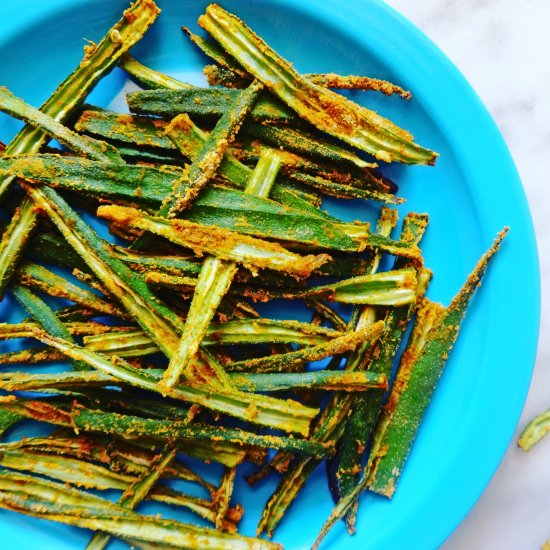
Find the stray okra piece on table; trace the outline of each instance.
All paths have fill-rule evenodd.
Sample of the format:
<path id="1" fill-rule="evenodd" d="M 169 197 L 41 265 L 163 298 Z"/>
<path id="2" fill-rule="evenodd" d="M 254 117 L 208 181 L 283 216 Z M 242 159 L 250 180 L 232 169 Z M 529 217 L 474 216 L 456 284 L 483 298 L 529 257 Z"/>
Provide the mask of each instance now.
<path id="1" fill-rule="evenodd" d="M 0 189 L 2 216 L 11 218 L 0 239 L 0 295 L 11 294 L 29 315 L 18 322 L 0 322 L 0 363 L 7 367 L 0 377 L 0 437 L 30 422 L 50 428 L 49 434 L 0 442 L 0 507 L 95 531 L 87 548 L 100 550 L 114 537 L 140 548 L 280 548 L 277 544 L 237 534 L 244 510 L 236 498 L 243 480 L 241 465 L 247 461 L 258 467 L 246 480 L 256 483 L 271 474 L 282 476 L 261 517 L 257 532 L 273 533 L 319 464 L 330 460 L 329 482 L 337 505 L 324 531 L 344 515 L 350 532 L 356 530 L 358 497 L 365 488 L 391 496 L 469 301 L 504 234 L 496 242 L 447 309 L 424 297 L 431 276 L 418 245 L 427 226 L 427 214 L 408 213 L 399 238 L 392 237 L 398 214 L 386 205 L 404 204 L 397 184 L 386 177 L 383 163 L 434 165 L 437 155 L 391 121 L 337 93 L 336 89 L 373 90 L 411 100 L 411 94 L 396 84 L 361 75 L 301 74 L 239 19 L 213 3 L 197 22 L 210 36 L 205 38 L 186 28 L 181 40 L 189 38 L 210 60 L 204 71 L 212 87 L 195 87 L 145 65 L 128 54 L 161 12 L 152 0 L 136 0 L 97 45 L 87 45 L 84 61 L 38 109 L 0 87 L 0 110 L 24 122 L 23 130 L 0 153 Z M 142 89 L 126 95 L 130 113 L 115 113 L 84 102 L 97 82 L 118 64 Z M 343 221 L 322 209 L 325 197 L 363 200 L 369 210 L 382 208 L 376 228 L 363 221 Z M 135 510 L 143 500 L 190 511 L 209 528 L 147 515 Z M 312 315 L 311 322 L 264 315 L 263 302 L 302 303 Z M 392 369 L 402 337 L 411 322 L 414 328 L 394 382 Z M 199 498 L 169 483 L 182 479 L 205 492 Z M 528 430 L 526 445 L 546 429 L 544 419 Z M 103 238 L 96 227 L 106 223 L 118 242 Z M 119 490 L 117 503 L 97 495 L 104 490 Z M 66 359 L 70 368 L 54 371 L 42 367 Z M 223 471 L 214 482 L 210 463 L 222 465 Z M 349 322 L 338 304 L 351 304 L 353 311 Z M 197 472 L 185 462 L 189 456 L 203 464 Z M 52 137 L 64 147 L 63 151 L 46 146 Z M 407 427 L 401 420 L 406 415 L 414 419 Z"/>

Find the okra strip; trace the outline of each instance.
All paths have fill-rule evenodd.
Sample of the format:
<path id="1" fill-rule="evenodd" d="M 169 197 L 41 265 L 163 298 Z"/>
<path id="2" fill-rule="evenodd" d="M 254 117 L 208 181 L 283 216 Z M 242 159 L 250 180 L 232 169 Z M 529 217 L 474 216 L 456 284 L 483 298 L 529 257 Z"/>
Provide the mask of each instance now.
<path id="1" fill-rule="evenodd" d="M 136 480 L 131 486 L 126 489 L 117 502 L 121 507 L 133 510 L 140 502 L 146 498 L 171 462 L 175 459 L 177 453 L 174 445 L 168 444 L 164 450 L 151 462 L 150 469 L 144 476 Z M 96 533 L 86 547 L 86 550 L 102 550 L 107 546 L 110 541 L 110 535 L 103 533 Z"/>
<path id="2" fill-rule="evenodd" d="M 114 161 L 122 162 L 122 159 L 115 148 L 104 142 L 95 141 L 95 139 L 83 136 L 71 130 L 53 118 L 33 107 L 14 95 L 6 87 L 0 86 L 0 110 L 17 118 L 24 121 L 34 127 L 40 129 L 76 153 L 80 154 L 88 158 L 96 160 L 103 160 L 107 158 Z"/>
<path id="3" fill-rule="evenodd" d="M 191 360 L 197 353 L 209 325 L 223 297 L 227 293 L 237 269 L 237 263 L 210 256 L 204 260 L 195 290 L 178 350 L 171 360 L 161 382 L 161 387 L 172 387 L 182 375 L 189 380 L 193 380 L 196 376 L 191 367 Z M 264 198 L 268 196 L 280 166 L 280 162 L 276 155 L 268 154 L 261 158 L 245 190 L 246 193 Z M 222 375 L 221 384 L 231 388 L 233 384 Z"/>
<path id="4" fill-rule="evenodd" d="M 387 81 L 365 76 L 347 75 L 342 75 L 331 73 L 304 73 L 302 76 L 310 82 L 317 85 L 325 88 L 351 90 L 378 91 L 388 96 L 396 94 L 403 99 L 411 99 L 412 94 L 399 86 Z M 245 87 L 249 84 L 251 77 L 248 75 L 244 78 L 235 72 L 234 69 L 229 69 L 213 64 L 204 67 L 203 72 L 210 86 L 223 86 L 229 88 L 241 89 Z"/>
<path id="5" fill-rule="evenodd" d="M 229 105 L 225 113 L 218 122 L 197 154 L 189 167 L 187 184 L 182 194 L 177 192 L 164 202 L 158 215 L 163 216 L 166 210 L 166 217 L 174 217 L 184 210 L 188 208 L 199 192 L 215 174 L 226 152 L 233 141 L 245 118 L 256 101 L 263 87 L 259 82 L 253 82 L 247 89 L 240 93 L 235 102 Z M 184 115 L 180 115 L 173 119 L 165 131 L 166 135 L 172 140 L 178 149 L 180 141 L 180 127 L 185 128 L 188 118 Z"/>
<path id="6" fill-rule="evenodd" d="M 266 86 L 270 91 L 291 108 L 300 116 L 321 130 L 386 162 L 395 161 L 416 164 L 433 164 L 436 157 L 435 153 L 414 143 L 411 135 L 388 120 L 332 91 L 311 83 L 297 73 L 293 67 L 273 50 L 241 21 L 214 3 L 206 7 L 206 13 L 199 18 L 198 24 L 210 33 L 230 55 L 234 57 L 247 71 Z"/>
<path id="7" fill-rule="evenodd" d="M 371 490 L 392 497 L 425 409 L 428 405 L 447 358 L 458 335 L 460 325 L 469 302 L 480 283 L 489 263 L 496 253 L 508 229 L 501 231 L 489 250 L 484 254 L 457 295 L 452 300 L 450 305 L 440 313 L 436 310 L 433 325 L 426 330 L 431 309 L 436 306 L 427 305 L 427 316 L 422 309 L 419 313 L 419 328 L 412 334 L 409 346 L 409 351 L 404 354 L 392 391 L 384 408 L 374 436 L 373 446 L 369 458 L 371 465 L 368 484 Z"/>
<path id="8" fill-rule="evenodd" d="M 217 529 L 223 529 L 224 519 L 228 509 L 233 492 L 237 470 L 236 466 L 235 468 L 225 468 L 220 485 L 214 496 L 214 501 L 218 509 L 217 511 L 215 524 Z"/>
<path id="9" fill-rule="evenodd" d="M 260 395 L 222 389 L 213 390 L 209 388 L 179 385 L 166 392 L 168 397 L 202 405 L 206 408 L 236 417 L 257 424 L 281 429 L 285 431 L 298 433 L 307 436 L 311 419 L 317 414 L 318 410 L 304 406 L 293 400 L 282 400 Z M 157 379 L 140 370 L 133 367 L 121 359 L 113 361 L 102 355 L 38 331 L 34 337 L 61 351 L 71 358 L 84 361 L 101 372 L 131 385 L 158 393 Z"/>
<path id="10" fill-rule="evenodd" d="M 65 279 L 42 266 L 30 262 L 26 262 L 19 268 L 20 281 L 20 285 L 39 290 L 51 296 L 65 299 L 92 310 L 114 316 L 121 317 L 127 317 L 127 314 L 115 305 L 86 289 L 75 285 Z"/>
<path id="11" fill-rule="evenodd" d="M 192 88 L 193 86 L 152 69 L 139 62 L 128 54 L 124 54 L 119 62 L 119 66 L 135 79 L 140 84 L 151 89 L 172 89 L 176 90 L 183 89 Z"/>
<path id="12" fill-rule="evenodd" d="M 8 410 L 0 410 L 0 438 L 4 436 L 6 432 L 10 430 L 14 426 L 20 422 L 24 417 L 18 414 Z"/>
<path id="13" fill-rule="evenodd" d="M 280 321 L 268 319 L 244 319 L 220 323 L 211 323 L 207 329 L 201 345 L 211 346 L 215 345 L 275 343 L 284 344 L 292 343 L 308 345 L 320 344 L 342 335 L 342 332 L 310 324 L 293 321 Z M 101 353 L 114 354 L 121 357 L 158 352 L 158 348 L 150 338 L 143 331 L 131 331 L 117 332 L 115 326 L 112 333 L 84 336 L 83 342 L 87 349 Z M 32 331 L 36 326 L 31 326 L 23 333 L 28 337 L 32 337 Z M 0 324 L 0 339 L 3 331 Z"/>
<path id="14" fill-rule="evenodd" d="M 68 242 L 88 264 L 90 268 L 111 293 L 135 319 L 140 325 L 156 342 L 164 353 L 170 356 L 176 348 L 183 322 L 153 294 L 140 275 L 132 271 L 123 263 L 110 255 L 104 242 L 91 227 L 87 225 L 53 189 L 47 188 L 28 187 L 28 192 L 35 204 L 41 207 L 49 216 Z"/>
<path id="15" fill-rule="evenodd" d="M 537 442 L 541 440 L 548 431 L 550 431 L 550 410 L 547 410 L 537 416 L 528 423 L 518 440 L 518 446 L 525 451 L 529 451 Z"/>
<path id="16" fill-rule="evenodd" d="M 360 276 L 340 281 L 332 284 L 313 287 L 304 290 L 300 289 L 268 290 L 261 289 L 257 291 L 252 288 L 245 288 L 245 295 L 260 301 L 278 298 L 293 299 L 305 299 L 316 298 L 343 303 L 399 306 L 413 302 L 416 298 L 416 272 L 412 267 L 403 269 Z"/>
<path id="17" fill-rule="evenodd" d="M 387 95 L 398 94 L 404 99 L 410 99 L 412 94 L 398 86 L 386 81 L 364 76 L 355 76 L 351 75 L 345 76 L 333 73 L 323 74 L 309 73 L 302 76 L 313 83 L 324 87 L 331 88 L 358 90 L 374 90 L 379 91 Z M 186 27 L 181 28 L 189 37 L 194 44 L 205 54 L 227 71 L 237 77 L 247 85 L 252 77 L 229 55 L 217 44 L 207 40 L 193 33 Z M 209 82 L 212 86 L 216 84 Z"/>
<path id="18" fill-rule="evenodd" d="M 211 254 L 223 260 L 228 260 L 238 262 L 252 269 L 267 268 L 285 272 L 300 277 L 307 277 L 315 269 L 331 258 L 326 254 L 302 256 L 295 254 L 276 244 L 239 234 L 233 231 L 210 226 L 205 226 L 184 220 L 177 219 L 167 220 L 152 216 L 133 208 L 117 206 L 100 206 L 97 212 L 98 216 L 134 228 L 146 230 L 163 237 L 176 244 L 193 249 L 196 254 Z"/>
<path id="19" fill-rule="evenodd" d="M 227 372 L 248 372 L 253 371 L 258 373 L 281 372 L 294 370 L 306 363 L 319 360 L 330 356 L 337 355 L 354 349 L 362 343 L 374 344 L 383 330 L 384 322 L 379 322 L 363 330 L 351 332 L 320 345 L 303 348 L 293 352 L 234 362 L 226 366 Z"/>
<path id="20" fill-rule="evenodd" d="M 389 204 L 402 204 L 406 200 L 392 194 L 371 189 L 367 187 L 356 187 L 334 182 L 330 180 L 317 176 L 296 172 L 290 175 L 290 179 L 304 184 L 318 190 L 326 195 L 338 198 L 351 199 L 359 198 L 368 200 L 368 199 Z"/>
<path id="21" fill-rule="evenodd" d="M 175 90 L 162 90 L 158 89 L 127 93 L 126 98 L 131 113 L 170 117 L 185 113 L 195 118 L 218 119 L 226 112 L 227 106 L 237 98 L 241 91 L 221 88 L 201 88 L 195 87 L 191 89 Z M 263 92 L 250 113 L 250 117 L 258 122 L 273 121 L 284 123 L 296 123 L 299 119 L 291 110 L 271 95 Z"/>
<path id="22" fill-rule="evenodd" d="M 187 423 L 175 420 L 149 419 L 134 416 L 98 411 L 78 407 L 73 410 L 71 417 L 75 427 L 87 431 L 96 431 L 108 434 L 123 434 L 128 433 L 164 439 L 185 440 L 222 440 L 241 445 L 249 445 L 267 448 L 281 449 L 319 458 L 329 456 L 333 451 L 333 447 L 303 439 L 269 435 L 260 435 L 235 428 L 217 427 L 204 424 Z"/>
<path id="23" fill-rule="evenodd" d="M 255 392 L 270 392 L 288 390 L 315 389 L 345 391 L 349 392 L 364 391 L 376 388 L 387 389 L 388 385 L 386 376 L 381 374 L 366 372 L 324 371 L 311 371 L 313 372 L 265 374 L 252 373 L 234 374 L 230 375 L 232 381 L 240 390 Z"/>
<path id="24" fill-rule="evenodd" d="M 281 147 L 285 150 L 293 152 L 329 163 L 351 165 L 360 168 L 370 168 L 376 166 L 362 159 L 352 152 L 324 140 L 312 136 L 304 131 L 288 128 L 284 128 L 272 125 L 267 125 L 248 120 L 243 126 L 242 130 L 244 134 L 256 139 L 258 139 L 275 147 Z"/>
<path id="25" fill-rule="evenodd" d="M 32 203 L 28 199 L 24 199 L 22 204 L 16 208 L 8 226 L 3 233 L 0 242 L 0 299 L 3 299 L 5 291 L 15 271 L 23 253 L 24 248 L 31 237 L 33 231 L 38 223 L 38 218 L 36 213 L 32 207 Z"/>
<path id="26" fill-rule="evenodd" d="M 258 539 L 220 533 L 215 530 L 181 523 L 174 520 L 160 519 L 156 517 L 137 514 L 107 500 L 76 489 L 66 487 L 64 484 L 42 480 L 32 476 L 0 471 L 0 506 L 4 508 L 41 518 L 89 529 L 102 531 L 114 536 L 154 543 L 168 544 L 175 548 L 198 548 L 221 550 L 248 549 L 252 550 L 269 549 L 280 549 L 280 546 Z"/>
<path id="27" fill-rule="evenodd" d="M 101 78 L 110 72 L 122 54 L 134 45 L 143 35 L 156 18 L 160 10 L 152 0 L 138 0 L 125 11 L 123 16 L 98 44 L 86 47 L 84 59 L 70 76 L 66 78 L 39 110 L 61 124 L 67 120 Z M 19 208 L 19 216 L 13 218 L 0 243 L 0 297 L 2 296 L 26 244 L 37 222 L 37 215 L 30 200 L 26 197 Z M 38 152 L 46 139 L 46 134 L 40 129 L 26 125 L 5 149 L 4 154 L 10 156 Z M 0 197 L 5 193 L 14 179 L 12 175 L 1 175 L 0 180 Z"/>
<path id="28" fill-rule="evenodd" d="M 385 391 L 370 392 L 368 399 L 358 395 L 354 401 L 340 445 L 339 461 L 336 476 L 340 498 L 350 493 L 357 483 L 365 450 L 373 432 L 384 399 Z M 423 298 L 431 273 L 425 270 L 418 273 L 417 301 L 401 308 L 393 308 L 385 313 L 386 326 L 380 341 L 379 353 L 374 356 L 369 365 L 369 371 L 390 377 L 394 359 L 409 321 L 419 300 Z M 423 236 L 427 223 L 427 216 L 412 213 L 407 215 L 403 223 L 402 240 L 413 242 L 418 245 Z M 346 527 L 350 533 L 355 532 L 355 522 L 358 503 L 346 514 Z M 407 267 L 407 262 L 396 259 L 393 267 Z M 351 362 L 362 361 L 360 356 L 351 355 L 347 360 Z M 374 313 L 367 307 L 361 313 L 360 318 Z"/>
<path id="29" fill-rule="evenodd" d="M 31 291 L 21 286 L 18 286 L 12 291 L 16 299 L 44 330 L 56 337 L 64 339 L 74 343 L 74 340 L 68 328 L 57 317 L 54 311 L 40 298 Z M 88 366 L 82 362 L 70 360 L 73 369 L 79 371 L 88 370 Z"/>
<path id="30" fill-rule="evenodd" d="M 457 337 L 467 307 L 508 230 L 504 228 L 477 264 L 463 286 L 447 308 L 427 300 L 419 311 L 416 323 L 401 361 L 391 393 L 378 421 L 367 465 L 363 468 L 362 478 L 351 493 L 340 500 L 324 525 L 314 544 L 315 549 L 335 523 L 347 513 L 361 492 L 368 488 L 390 498 L 395 490 L 401 473 L 417 432 L 420 421 L 430 400 L 445 363 Z"/>

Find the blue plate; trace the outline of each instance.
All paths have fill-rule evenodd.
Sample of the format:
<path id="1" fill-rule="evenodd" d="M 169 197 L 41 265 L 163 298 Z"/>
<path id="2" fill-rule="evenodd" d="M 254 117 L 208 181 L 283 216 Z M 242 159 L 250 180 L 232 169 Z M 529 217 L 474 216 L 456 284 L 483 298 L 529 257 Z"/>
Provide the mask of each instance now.
<path id="1" fill-rule="evenodd" d="M 394 500 L 368 495 L 362 498 L 356 538 L 347 537 L 341 524 L 327 537 L 326 548 L 435 548 L 453 531 L 479 497 L 498 465 L 511 438 L 526 397 L 534 361 L 539 325 L 539 276 L 535 238 L 526 200 L 514 165 L 501 136 L 483 105 L 459 72 L 425 36 L 382 2 L 371 0 L 324 0 L 223 0 L 224 7 L 238 14 L 255 30 L 302 71 L 366 74 L 391 80 L 413 91 L 412 102 L 363 92 L 352 97 L 386 115 L 414 133 L 417 141 L 440 152 L 436 168 L 391 166 L 386 172 L 400 184 L 400 194 L 409 200 L 400 211 L 428 211 L 432 220 L 423 244 L 427 265 L 436 273 L 428 296 L 447 304 L 501 227 L 508 224 L 512 228 L 467 316 L 463 328 L 416 441 Z M 126 3 L 120 0 L 4 0 L 0 8 L 0 83 L 35 105 L 41 104 L 79 60 L 84 39 L 98 40 L 119 16 Z M 202 82 L 200 71 L 206 60 L 181 36 L 180 25 L 196 28 L 196 19 L 207 3 L 203 1 L 161 1 L 161 18 L 134 51 L 137 59 L 191 82 Z M 275 535 L 288 548 L 308 548 L 332 508 L 326 485 L 324 467 L 317 470 Z M 0 511 L 0 539 L 4 548 L 49 549 L 83 548 L 89 537 L 86 533 Z M 238 496 L 245 506 L 244 532 L 251 534 L 274 482 L 254 489 L 239 486 Z M 89 100 L 103 105 L 123 105 L 120 93 L 125 81 L 122 71 L 116 70 L 94 92 Z M 20 126 L 3 116 L 0 120 L 0 139 L 8 140 Z M 354 218 L 373 215 L 357 202 L 352 212 L 334 204 L 339 213 Z M 13 304 L 5 301 L 1 319 L 6 320 Z"/>

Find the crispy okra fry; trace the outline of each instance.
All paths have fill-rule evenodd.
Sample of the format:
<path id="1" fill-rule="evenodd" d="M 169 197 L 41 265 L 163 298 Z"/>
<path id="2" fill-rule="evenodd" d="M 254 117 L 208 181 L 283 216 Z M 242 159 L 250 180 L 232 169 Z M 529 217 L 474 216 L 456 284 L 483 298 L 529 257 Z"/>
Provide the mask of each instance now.
<path id="1" fill-rule="evenodd" d="M 261 373 L 294 371 L 306 363 L 323 359 L 330 356 L 337 355 L 354 349 L 362 344 L 371 345 L 375 343 L 383 329 L 383 321 L 362 330 L 349 332 L 324 344 L 299 349 L 299 350 L 286 353 L 234 362 L 226 366 L 227 372 L 254 372 Z"/>
<path id="2" fill-rule="evenodd" d="M 117 317 L 127 317 L 127 314 L 114 304 L 89 290 L 73 284 L 62 277 L 54 273 L 43 266 L 29 262 L 24 262 L 18 271 L 20 286 L 28 287 L 34 289 L 39 290 L 51 296 L 68 300 L 92 310 Z"/>
<path id="3" fill-rule="evenodd" d="M 100 206 L 97 212 L 98 216 L 113 221 L 136 228 L 152 232 L 182 246 L 193 249 L 196 254 L 211 254 L 223 260 L 228 260 L 238 262 L 251 269 L 267 268 L 288 273 L 298 277 L 306 277 L 319 266 L 329 260 L 330 256 L 325 254 L 302 256 L 291 252 L 277 244 L 239 234 L 233 231 L 212 226 L 206 226 L 180 219 L 167 220 L 149 215 L 134 208 L 116 206 Z"/>
<path id="4" fill-rule="evenodd" d="M 518 439 L 518 446 L 525 451 L 529 451 L 537 442 L 541 440 L 548 431 L 550 431 L 550 410 L 547 410 L 537 416 L 529 422 Z"/>
<path id="5" fill-rule="evenodd" d="M 321 130 L 386 162 L 393 161 L 416 164 L 434 164 L 437 154 L 414 143 L 410 134 L 376 113 L 358 105 L 338 94 L 311 83 L 299 75 L 291 65 L 274 51 L 269 46 L 241 21 L 214 3 L 206 7 L 206 13 L 199 18 L 199 25 L 209 32 L 231 56 L 235 58 L 247 71 L 260 81 L 275 95 L 299 115 Z"/>
<path id="6" fill-rule="evenodd" d="M 200 272 L 190 308 L 186 319 L 186 323 L 177 353 L 172 357 L 161 381 L 161 387 L 172 387 L 182 376 L 191 381 L 196 378 L 196 374 L 193 370 L 191 360 L 197 353 L 210 323 L 223 297 L 227 293 L 237 269 L 237 264 L 233 261 L 211 256 L 207 256 L 204 261 Z M 246 187 L 245 193 L 263 198 L 268 196 L 280 166 L 280 162 L 276 155 L 270 153 L 261 158 Z M 225 377 L 220 376 L 222 384 L 230 388 L 234 386 L 231 381 Z"/>
<path id="7" fill-rule="evenodd" d="M 110 159 L 116 162 L 122 162 L 122 159 L 115 148 L 107 143 L 98 141 L 92 138 L 80 135 L 66 127 L 55 119 L 28 104 L 21 99 L 15 96 L 5 87 L 0 87 L 0 110 L 22 120 L 35 127 L 44 131 L 45 133 L 54 138 L 73 151 L 88 158 L 98 160 Z"/>
<path id="8" fill-rule="evenodd" d="M 235 428 L 217 427 L 204 424 L 198 424 L 167 419 L 152 419 L 114 413 L 108 413 L 78 407 L 72 410 L 71 418 L 75 428 L 87 431 L 96 431 L 107 434 L 114 433 L 123 435 L 127 433 L 134 435 L 145 436 L 178 441 L 183 440 L 193 441 L 200 440 L 222 440 L 241 445 L 247 445 L 286 450 L 319 458 L 327 457 L 334 452 L 333 446 L 293 437 L 286 437 L 270 435 L 261 435 Z"/>
<path id="9" fill-rule="evenodd" d="M 147 67 L 128 54 L 124 54 L 121 58 L 119 65 L 124 70 L 140 84 L 151 89 L 172 89 L 176 90 L 190 88 L 194 87 L 189 84 L 180 81 L 176 79 Z"/>
<path id="10" fill-rule="evenodd" d="M 389 397 L 378 421 L 368 462 L 363 471 L 361 479 L 352 492 L 340 500 L 323 527 L 314 544 L 315 549 L 337 521 L 345 515 L 361 492 L 367 488 L 388 497 L 393 495 L 422 418 L 449 354 L 457 337 L 467 307 L 508 230 L 504 228 L 498 235 L 492 245 L 479 261 L 463 286 L 447 308 L 425 299 L 406 349 L 402 356 L 398 372 Z"/>
<path id="11" fill-rule="evenodd" d="M 18 285 L 13 292 L 16 299 L 44 330 L 57 337 L 65 339 L 72 342 L 75 342 L 68 328 L 58 319 L 53 310 L 49 307 L 47 303 L 27 288 Z M 88 366 L 85 363 L 71 360 L 70 362 L 74 370 L 88 370 Z"/>

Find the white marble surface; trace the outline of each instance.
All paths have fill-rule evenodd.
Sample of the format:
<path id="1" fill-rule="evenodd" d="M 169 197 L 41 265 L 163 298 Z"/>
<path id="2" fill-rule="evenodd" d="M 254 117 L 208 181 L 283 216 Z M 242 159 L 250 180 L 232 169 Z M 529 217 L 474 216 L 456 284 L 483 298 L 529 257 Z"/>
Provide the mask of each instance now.
<path id="1" fill-rule="evenodd" d="M 527 455 L 516 447 L 517 437 L 524 426 L 534 415 L 550 406 L 550 339 L 546 337 L 550 328 L 550 255 L 544 252 L 550 245 L 550 182 L 548 163 L 550 156 L 550 0 L 424 0 L 418 3 L 407 0 L 385 0 L 408 18 L 435 42 L 458 67 L 473 86 L 491 113 L 504 136 L 519 170 L 531 209 L 537 236 L 541 267 L 542 289 L 541 333 L 535 370 L 528 398 L 515 437 L 491 483 L 469 515 L 443 546 L 444 550 L 480 550 L 490 549 L 509 550 L 538 549 L 550 536 L 550 437 L 540 443 Z"/>

